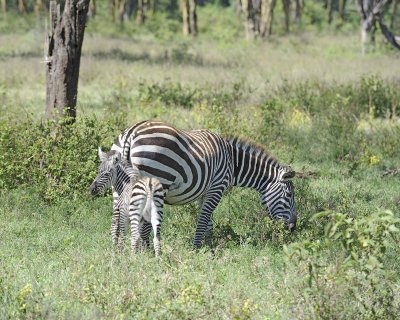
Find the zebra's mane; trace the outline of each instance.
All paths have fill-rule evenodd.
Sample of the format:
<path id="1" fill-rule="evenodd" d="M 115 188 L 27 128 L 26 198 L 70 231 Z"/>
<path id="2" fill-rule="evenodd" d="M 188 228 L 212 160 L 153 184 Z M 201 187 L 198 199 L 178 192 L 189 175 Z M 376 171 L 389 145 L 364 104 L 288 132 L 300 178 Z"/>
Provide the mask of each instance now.
<path id="1" fill-rule="evenodd" d="M 227 137 L 226 140 L 231 144 L 236 147 L 237 147 L 242 150 L 245 150 L 251 154 L 256 155 L 262 155 L 262 154 L 266 156 L 273 161 L 271 163 L 272 165 L 280 167 L 281 165 L 274 155 L 273 157 L 271 152 L 264 147 L 263 145 L 259 144 L 240 138 L 233 136 L 231 137 Z"/>
<path id="2" fill-rule="evenodd" d="M 137 167 L 132 165 L 131 162 L 125 159 L 121 159 L 118 165 L 124 173 L 128 175 L 129 178 L 133 179 L 137 179 L 137 178 L 139 175 L 139 171 Z"/>

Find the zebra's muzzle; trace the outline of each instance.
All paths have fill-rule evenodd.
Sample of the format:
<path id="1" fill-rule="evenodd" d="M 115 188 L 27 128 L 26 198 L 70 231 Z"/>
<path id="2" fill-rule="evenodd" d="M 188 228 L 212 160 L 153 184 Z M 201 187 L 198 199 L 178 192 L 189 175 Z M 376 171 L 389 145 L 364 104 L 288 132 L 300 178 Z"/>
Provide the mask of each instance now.
<path id="1" fill-rule="evenodd" d="M 291 232 L 291 233 L 295 230 L 296 224 L 294 223 L 289 223 L 288 228 L 289 232 Z"/>
<path id="2" fill-rule="evenodd" d="M 94 196 L 98 193 L 98 189 L 96 184 L 97 183 L 93 182 L 90 187 L 89 190 L 90 194 L 93 196 Z"/>

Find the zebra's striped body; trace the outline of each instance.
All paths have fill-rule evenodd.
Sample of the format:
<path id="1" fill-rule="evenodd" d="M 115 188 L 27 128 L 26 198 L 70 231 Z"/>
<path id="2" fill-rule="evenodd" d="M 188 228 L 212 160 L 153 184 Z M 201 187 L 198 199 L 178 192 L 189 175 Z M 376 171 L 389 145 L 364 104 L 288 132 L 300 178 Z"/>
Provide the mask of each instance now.
<path id="1" fill-rule="evenodd" d="M 144 240 L 148 245 L 148 235 L 152 226 L 154 233 L 154 249 L 157 256 L 160 248 L 160 230 L 162 219 L 162 213 L 164 194 L 163 187 L 157 178 L 143 177 L 139 177 L 139 171 L 127 161 L 121 158 L 121 153 L 112 151 L 107 154 L 99 150 L 99 154 L 102 161 L 99 167 L 99 173 L 94 180 L 90 188 L 91 193 L 94 195 L 111 185 L 118 195 L 114 203 L 113 212 L 112 232 L 114 244 L 122 244 L 121 239 L 124 233 L 128 218 L 131 224 L 131 236 L 132 250 L 136 251 L 138 247 L 140 232 Z"/>
<path id="2" fill-rule="evenodd" d="M 231 186 L 238 186 L 256 188 L 260 193 L 261 201 L 268 210 L 271 217 L 283 219 L 292 231 L 297 219 L 294 204 L 293 184 L 287 180 L 294 177 L 294 172 L 288 167 L 280 165 L 272 156 L 261 147 L 255 146 L 235 138 L 227 139 L 206 130 L 181 131 L 162 122 L 150 121 L 144 121 L 136 124 L 123 132 L 116 140 L 111 149 L 120 152 L 123 158 L 128 160 L 139 169 L 141 175 L 157 177 L 163 185 L 166 194 L 165 203 L 174 205 L 187 203 L 200 199 L 201 205 L 201 211 L 194 241 L 194 246 L 199 247 L 205 232 L 212 229 L 212 213 L 219 202 L 225 190 Z"/>

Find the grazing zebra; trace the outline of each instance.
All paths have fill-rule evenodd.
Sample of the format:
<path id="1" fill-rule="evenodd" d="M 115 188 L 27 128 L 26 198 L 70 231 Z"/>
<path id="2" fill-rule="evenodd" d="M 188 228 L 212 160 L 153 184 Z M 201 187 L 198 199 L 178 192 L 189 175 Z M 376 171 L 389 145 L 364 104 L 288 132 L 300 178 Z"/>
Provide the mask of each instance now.
<path id="1" fill-rule="evenodd" d="M 131 244 L 133 252 L 138 249 L 140 232 L 142 233 L 145 243 L 149 244 L 148 236 L 151 228 L 140 229 L 145 221 L 147 226 L 152 227 L 154 232 L 154 251 L 157 256 L 160 248 L 160 230 L 162 219 L 162 213 L 164 194 L 163 187 L 157 178 L 143 177 L 139 177 L 139 171 L 126 160 L 121 158 L 121 154 L 115 151 L 111 151 L 107 154 L 103 152 L 99 148 L 99 155 L 102 162 L 99 167 L 99 172 L 90 187 L 91 194 L 95 195 L 107 187 L 112 186 L 118 196 L 115 202 L 113 214 L 112 232 L 114 244 L 122 245 L 121 237 L 124 233 L 127 220 L 129 218 L 131 225 Z"/>
<path id="2" fill-rule="evenodd" d="M 264 148 L 236 138 L 225 138 L 206 130 L 182 131 L 162 122 L 154 121 L 143 121 L 132 126 L 119 135 L 112 146 L 111 150 L 120 152 L 123 158 L 129 161 L 140 170 L 141 175 L 158 177 L 166 191 L 165 203 L 173 205 L 178 204 L 184 204 L 200 199 L 200 214 L 194 239 L 194 247 L 200 247 L 203 236 L 212 230 L 212 213 L 218 204 L 224 192 L 231 186 L 251 187 L 259 191 L 261 201 L 273 219 L 282 219 L 291 232 L 295 229 L 297 218 L 294 202 L 294 189 L 291 180 L 296 174 L 290 167 L 279 164 Z"/>

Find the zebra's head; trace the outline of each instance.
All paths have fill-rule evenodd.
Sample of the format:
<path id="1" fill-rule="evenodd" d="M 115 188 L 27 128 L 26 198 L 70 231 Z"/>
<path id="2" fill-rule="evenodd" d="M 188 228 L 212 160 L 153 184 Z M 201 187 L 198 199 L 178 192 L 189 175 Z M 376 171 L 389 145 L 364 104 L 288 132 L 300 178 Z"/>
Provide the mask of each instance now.
<path id="1" fill-rule="evenodd" d="M 90 187 L 90 192 L 93 196 L 99 193 L 99 192 L 109 187 L 113 184 L 113 178 L 116 179 L 117 164 L 121 162 L 121 153 L 113 151 L 107 153 L 102 151 L 100 147 L 98 150 L 99 157 L 101 162 L 98 168 L 98 173 L 92 183 Z"/>
<path id="2" fill-rule="evenodd" d="M 295 230 L 297 218 L 294 201 L 294 188 L 291 179 L 295 178 L 295 172 L 290 167 L 282 166 L 277 170 L 277 177 L 261 194 L 261 201 L 269 211 L 269 215 L 274 219 L 282 219 L 291 233 Z"/>

